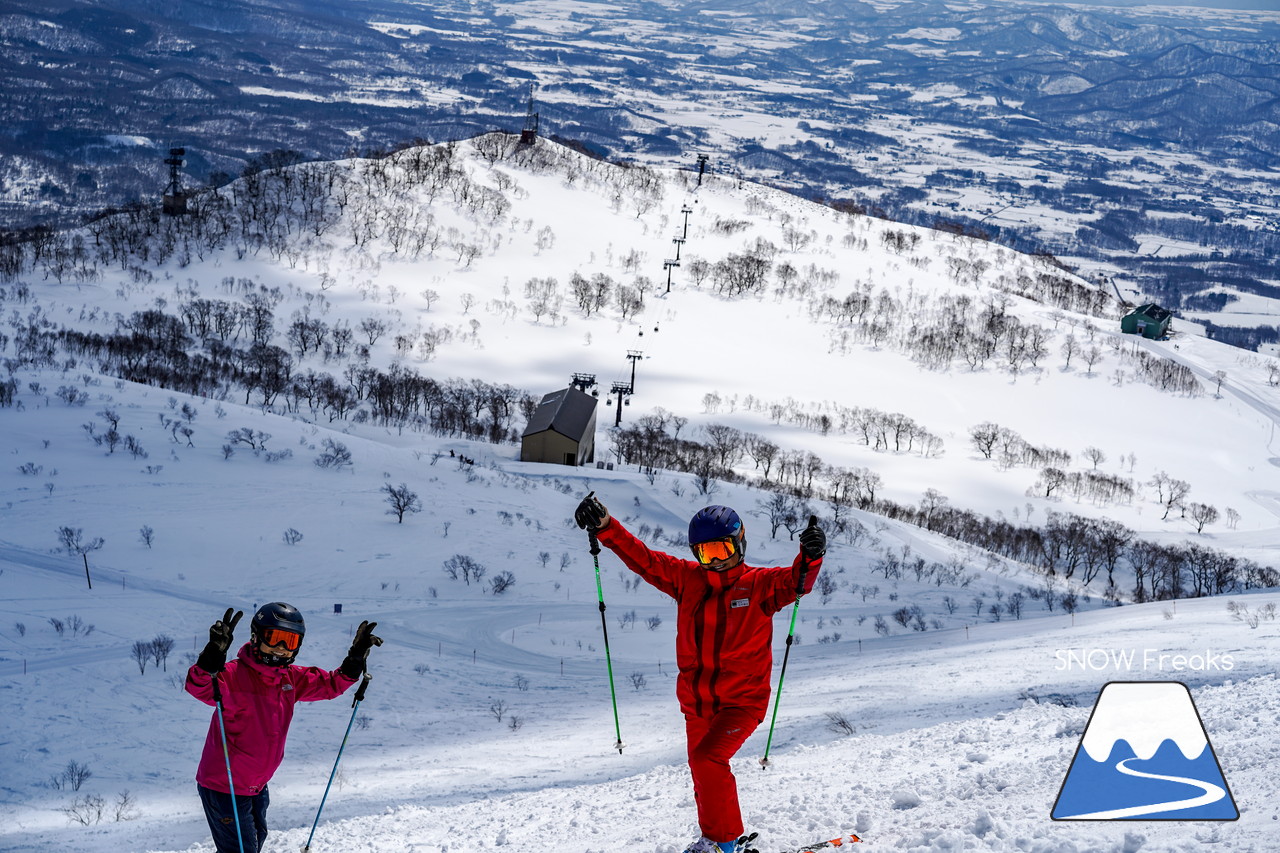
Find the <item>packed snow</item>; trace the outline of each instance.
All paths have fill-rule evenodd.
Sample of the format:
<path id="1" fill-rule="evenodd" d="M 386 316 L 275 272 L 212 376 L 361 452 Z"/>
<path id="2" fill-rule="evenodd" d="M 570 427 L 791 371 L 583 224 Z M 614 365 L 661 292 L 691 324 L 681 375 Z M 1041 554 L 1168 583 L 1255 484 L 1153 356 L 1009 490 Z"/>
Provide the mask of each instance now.
<path id="1" fill-rule="evenodd" d="M 106 334 L 131 313 L 201 295 L 228 300 L 227 277 L 279 290 L 277 344 L 293 311 L 351 324 L 377 317 L 389 330 L 371 349 L 371 365 L 385 370 L 394 360 L 427 376 L 509 383 L 539 396 L 566 386 L 573 372 L 595 372 L 601 389 L 596 459 L 613 469 L 518 462 L 519 447 L 298 410 L 267 411 L 241 388 L 217 400 L 95 375 L 89 359 L 68 370 L 19 368 L 16 405 L 0 409 L 0 647 L 0 851 L 211 851 L 193 777 L 210 712 L 182 691 L 183 676 L 223 609 L 286 600 L 309 622 L 300 662 L 336 668 L 360 619 L 376 620 L 385 645 L 371 654 L 372 686 L 360 707 L 310 849 L 359 852 L 530 850 L 677 853 L 698 834 L 674 689 L 674 605 L 603 553 L 600 563 L 624 749 L 616 751 L 592 559 L 571 512 L 589 490 L 652 546 L 678 553 L 687 518 L 709 502 L 733 505 L 747 518 L 749 563 L 789 564 L 797 548 L 784 528 L 771 535 L 761 488 L 619 462 L 608 439 L 617 411 L 604 405 L 611 382 L 630 382 L 629 352 L 642 351 L 623 427 L 659 409 L 688 421 L 681 435 L 705 442 L 709 425 L 724 424 L 841 467 L 867 467 L 883 477 L 883 496 L 908 506 L 927 500 L 1036 526 L 1052 511 L 1119 520 L 1153 543 L 1192 542 L 1276 567 L 1280 402 L 1267 359 L 1181 331 L 1172 341 L 1120 337 L 1118 315 L 1100 319 L 1008 295 L 1008 311 L 1049 336 L 1039 364 L 923 367 L 908 355 L 909 324 L 877 341 L 859 338 L 819 308 L 860 288 L 937 323 L 942 297 L 996 298 L 995 286 L 1048 271 L 1043 262 L 982 242 L 837 212 L 750 182 L 671 171 L 623 170 L 538 142 L 543 158 L 484 155 L 484 143 L 456 145 L 455 167 L 507 203 L 470 214 L 453 196 L 400 188 L 380 199 L 384 217 L 439 231 L 440 246 L 410 258 L 382 236 L 353 242 L 359 195 L 330 231 L 280 254 L 222 251 L 152 270 L 154 280 L 107 267 L 96 280 L 26 278 L 27 301 L 10 285 L 3 311 Z M 1105 600 L 1104 581 L 1057 580 L 1054 595 L 1076 591 L 1079 610 L 1046 609 L 1042 572 L 915 526 L 852 508 L 824 563 L 836 589 L 802 599 L 769 761 L 761 770 L 767 720 L 735 759 L 745 819 L 767 853 L 856 831 L 868 850 L 1112 851 L 1269 850 L 1280 833 L 1276 589 L 1131 604 L 1132 576 L 1117 577 L 1122 607 Z M 1242 817 L 1236 822 L 1052 822 L 1049 814 L 1103 684 L 1136 679 L 1187 683 Z M 284 765 L 271 784 L 269 851 L 296 850 L 306 842 L 353 707 L 347 698 L 298 708 Z M 1068 450 L 1075 462 L 1136 484 L 1128 502 L 1035 493 L 1036 470 L 983 458 L 968 436 L 983 421 L 1011 428 L 1032 444 Z M 813 429 L 814 419 L 844 406 L 906 414 L 939 441 L 930 454 L 867 446 L 851 431 Z M 691 263 L 748 251 L 765 239 L 795 279 L 731 298 L 693 280 Z M 630 285 L 646 276 L 642 307 L 624 320 L 616 304 L 585 317 L 565 291 L 573 272 Z M 1149 481 L 1159 470 L 1190 485 L 1192 499 L 1235 512 L 1202 527 L 1159 504 Z M 1140 351 L 1175 360 L 1194 374 L 1199 390 L 1170 393 L 1134 379 Z M 442 567 L 455 554 L 516 577 L 505 593 L 447 577 Z M 176 638 L 175 654 L 142 672 L 129 650 L 161 633 Z M 552 276 L 562 287 L 560 304 L 535 317 L 524 283 Z M 148 455 L 94 444 L 109 410 Z M 405 483 L 421 498 L 422 512 L 389 516 L 384 486 Z M 105 541 L 82 558 L 57 548 L 63 525 Z M 347 446 L 353 464 L 327 470 L 312 464 L 328 438 Z M 269 433 L 266 449 L 222 448 L 230 430 Z M 1068 334 L 1100 350 L 1096 365 L 1063 356 Z M 345 364 L 311 355 L 295 364 L 340 374 Z M 775 620 L 775 673 L 781 663 L 786 615 Z M 807 503 L 829 525 L 834 507 L 816 497 Z M 435 342 L 396 353 L 396 335 Z M 52 389 L 78 387 L 85 402 L 68 404 Z M 918 605 L 917 629 L 890 614 Z M 663 264 L 682 251 L 668 294 Z M 172 430 L 187 405 L 190 441 Z M 1015 593 L 1028 597 L 1017 615 L 1005 606 Z M 744 456 L 739 473 L 760 476 Z"/>

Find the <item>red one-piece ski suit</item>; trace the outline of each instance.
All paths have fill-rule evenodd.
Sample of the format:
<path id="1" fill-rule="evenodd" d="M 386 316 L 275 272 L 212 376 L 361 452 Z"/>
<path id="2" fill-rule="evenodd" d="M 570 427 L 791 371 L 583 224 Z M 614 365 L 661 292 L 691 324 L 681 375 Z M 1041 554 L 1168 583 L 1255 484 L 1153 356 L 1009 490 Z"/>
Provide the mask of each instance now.
<path id="1" fill-rule="evenodd" d="M 686 721 L 690 765 L 702 834 L 713 841 L 731 841 L 743 833 L 736 786 L 728 761 L 766 716 L 770 695 L 773 615 L 794 602 L 803 560 L 799 555 L 790 567 L 760 568 L 741 565 L 722 573 L 709 572 L 696 562 L 654 551 L 627 531 L 616 518 L 597 534 L 600 542 L 615 552 L 627 567 L 678 602 L 676 652 L 678 668 L 677 696 Z M 822 563 L 820 559 L 811 561 L 805 579 L 805 593 L 812 588 Z"/>

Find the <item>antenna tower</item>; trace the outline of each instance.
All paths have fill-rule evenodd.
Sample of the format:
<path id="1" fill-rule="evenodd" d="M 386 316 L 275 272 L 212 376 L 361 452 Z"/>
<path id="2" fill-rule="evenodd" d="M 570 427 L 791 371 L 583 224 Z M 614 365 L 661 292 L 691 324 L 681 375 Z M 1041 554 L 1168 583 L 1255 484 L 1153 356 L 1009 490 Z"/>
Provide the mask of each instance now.
<path id="1" fill-rule="evenodd" d="M 536 85 L 530 82 L 528 108 L 520 140 L 521 145 L 532 145 L 538 137 L 540 125 L 540 115 L 536 108 L 536 103 L 534 95 Z"/>
<path id="2" fill-rule="evenodd" d="M 187 213 L 186 196 L 181 184 L 180 170 L 184 164 L 185 148 L 175 147 L 169 150 L 169 157 L 164 161 L 170 168 L 170 180 L 163 197 L 163 212 L 169 216 L 183 215 Z"/>

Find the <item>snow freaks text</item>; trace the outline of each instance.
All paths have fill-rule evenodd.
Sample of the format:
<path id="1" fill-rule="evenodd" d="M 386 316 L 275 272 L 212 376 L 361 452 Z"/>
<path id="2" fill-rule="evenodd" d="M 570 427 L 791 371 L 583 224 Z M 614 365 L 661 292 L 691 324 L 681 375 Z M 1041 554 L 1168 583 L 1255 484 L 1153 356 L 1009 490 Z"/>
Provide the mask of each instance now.
<path id="1" fill-rule="evenodd" d="M 1192 672 L 1228 671 L 1234 670 L 1235 662 L 1231 654 L 1207 650 L 1202 653 L 1175 653 L 1153 648 L 1135 649 L 1076 648 L 1055 650 L 1055 671 L 1119 671 Z"/>

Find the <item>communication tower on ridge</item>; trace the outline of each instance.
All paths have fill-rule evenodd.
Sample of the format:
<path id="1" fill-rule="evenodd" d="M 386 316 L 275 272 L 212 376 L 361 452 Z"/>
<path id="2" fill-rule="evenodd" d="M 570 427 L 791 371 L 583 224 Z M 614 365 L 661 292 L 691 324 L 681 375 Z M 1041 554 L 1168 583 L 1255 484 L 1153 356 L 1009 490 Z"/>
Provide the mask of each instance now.
<path id="1" fill-rule="evenodd" d="M 181 184 L 180 170 L 184 163 L 185 148 L 177 147 L 169 149 L 169 157 L 164 161 L 170 168 L 170 180 L 163 197 L 162 209 L 164 214 L 172 216 L 183 215 L 188 212 L 186 195 Z"/>
<path id="2" fill-rule="evenodd" d="M 540 122 L 540 115 L 536 109 L 536 104 L 534 95 L 535 89 L 535 84 L 531 83 L 529 87 L 529 99 L 527 113 L 520 139 L 520 145 L 532 145 L 538 137 Z"/>

